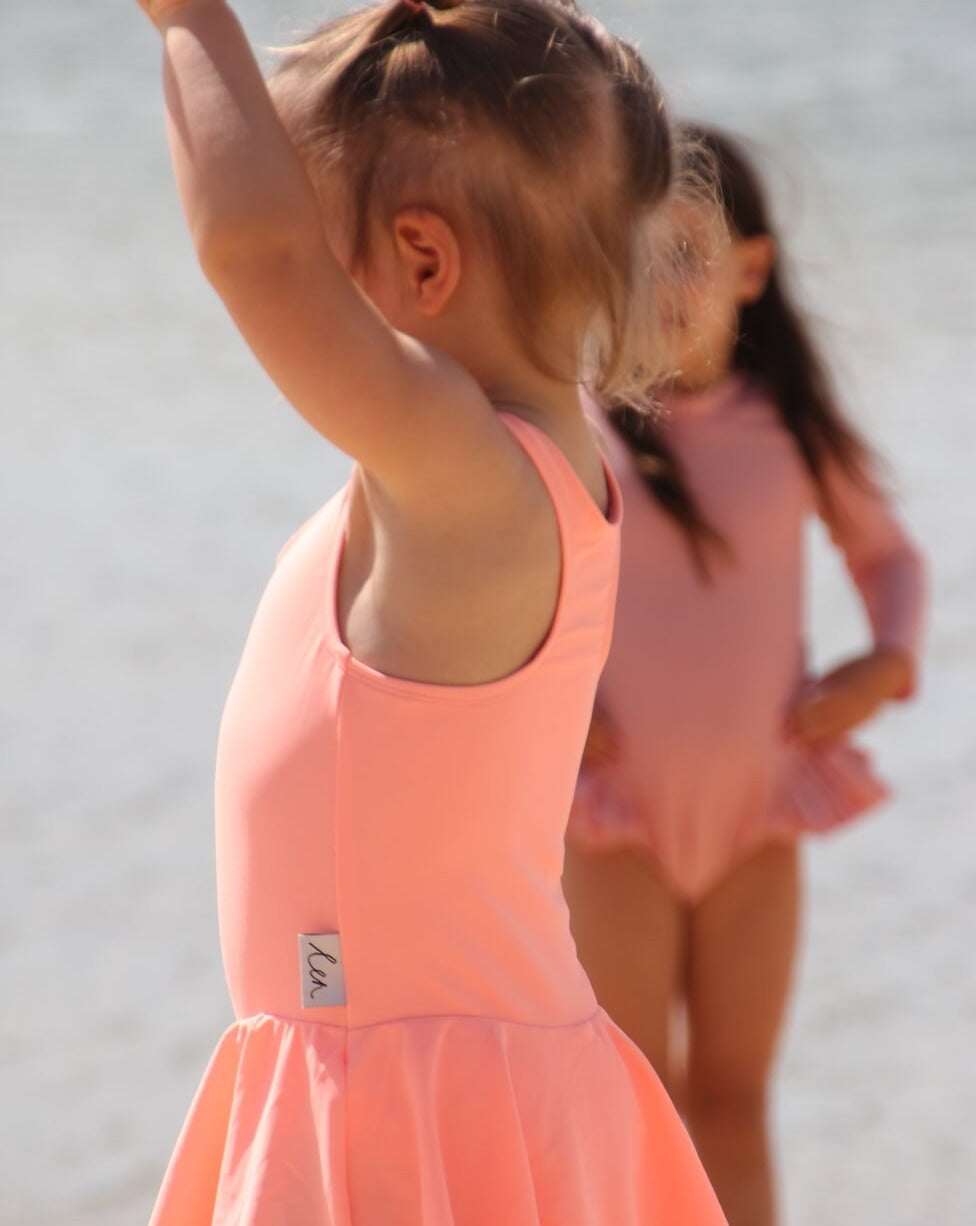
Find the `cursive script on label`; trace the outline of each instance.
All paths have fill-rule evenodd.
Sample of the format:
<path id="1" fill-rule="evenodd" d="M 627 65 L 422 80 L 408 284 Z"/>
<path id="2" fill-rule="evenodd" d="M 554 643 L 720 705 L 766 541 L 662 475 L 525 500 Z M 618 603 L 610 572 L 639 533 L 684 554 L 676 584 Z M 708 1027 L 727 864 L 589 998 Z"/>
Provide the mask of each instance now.
<path id="1" fill-rule="evenodd" d="M 309 977 L 312 985 L 310 995 L 314 998 L 317 992 L 329 988 L 328 977 L 329 965 L 337 965 L 337 959 L 331 954 L 316 946 L 313 941 L 308 941 L 310 950 L 306 959 Z"/>
<path id="2" fill-rule="evenodd" d="M 343 1006 L 346 1002 L 344 968 L 339 933 L 299 933 L 299 963 L 298 970 L 300 978 L 302 1007 L 313 1008 Z"/>

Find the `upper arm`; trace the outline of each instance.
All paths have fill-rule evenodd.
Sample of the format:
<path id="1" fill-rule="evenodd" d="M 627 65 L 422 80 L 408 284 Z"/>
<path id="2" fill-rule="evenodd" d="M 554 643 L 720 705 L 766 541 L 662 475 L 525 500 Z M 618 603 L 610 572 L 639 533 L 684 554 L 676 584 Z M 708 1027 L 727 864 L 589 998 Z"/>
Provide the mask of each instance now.
<path id="1" fill-rule="evenodd" d="M 879 480 L 869 471 L 859 478 L 853 476 L 835 462 L 830 462 L 826 468 L 824 481 L 826 494 L 818 497 L 818 512 L 825 523 L 834 544 L 842 553 L 849 569 L 856 574 L 904 553 L 917 553 L 915 546 Z"/>
<path id="2" fill-rule="evenodd" d="M 507 454 L 503 429 L 478 386 L 461 368 L 391 328 L 341 266 L 327 240 L 320 203 L 300 157 L 278 117 L 240 24 L 226 5 L 215 3 L 176 4 L 164 25 L 166 98 L 171 150 L 182 203 L 201 264 L 253 352 L 289 402 L 317 429 L 404 499 L 424 491 L 432 479 L 471 487 L 472 447 L 484 447 L 487 460 Z"/>
<path id="3" fill-rule="evenodd" d="M 433 481 L 448 481 L 459 466 L 474 469 L 474 449 L 485 448 L 484 462 L 507 446 L 506 434 L 488 400 L 471 377 L 449 359 L 393 329 L 348 276 L 336 264 L 323 237 L 315 235 L 204 267 L 251 350 L 290 404 L 319 432 L 364 466 L 389 489 L 405 497 Z"/>

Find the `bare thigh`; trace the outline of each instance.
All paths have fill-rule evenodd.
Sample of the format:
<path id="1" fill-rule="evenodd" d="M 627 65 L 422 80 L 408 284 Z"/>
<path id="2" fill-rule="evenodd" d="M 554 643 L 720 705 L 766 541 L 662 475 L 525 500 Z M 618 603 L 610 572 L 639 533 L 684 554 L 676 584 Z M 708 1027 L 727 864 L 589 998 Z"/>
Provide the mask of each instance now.
<path id="1" fill-rule="evenodd" d="M 671 1021 L 680 986 L 684 953 L 684 908 L 646 858 L 626 851 L 589 855 L 569 846 L 563 882 L 579 956 L 602 1007 L 646 1055 L 667 1087 L 671 1083 L 673 1070 L 670 1066 Z"/>
<path id="2" fill-rule="evenodd" d="M 693 1098 L 762 1099 L 775 1055 L 791 990 L 799 924 L 800 897 L 799 858 L 795 844 L 763 847 L 736 868 L 695 907 L 690 920 L 687 989 L 689 1036 L 689 1090 Z"/>

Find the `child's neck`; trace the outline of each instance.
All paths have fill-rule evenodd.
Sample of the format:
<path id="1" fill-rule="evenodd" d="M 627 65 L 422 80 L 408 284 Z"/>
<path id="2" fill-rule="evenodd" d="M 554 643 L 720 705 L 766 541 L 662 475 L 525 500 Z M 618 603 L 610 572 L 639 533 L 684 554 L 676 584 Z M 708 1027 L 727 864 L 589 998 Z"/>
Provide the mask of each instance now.
<path id="1" fill-rule="evenodd" d="M 685 396 L 703 395 L 713 391 L 724 382 L 727 376 L 718 379 L 698 380 L 690 380 L 679 377 L 671 385 L 673 391 Z"/>
<path id="2" fill-rule="evenodd" d="M 487 271 L 474 267 L 450 303 L 450 311 L 429 322 L 421 339 L 429 341 L 464 367 L 496 406 L 509 408 L 551 434 L 575 420 L 583 421 L 578 384 L 574 381 L 556 378 L 542 370 L 531 360 L 514 328 L 500 324 L 509 307 Z M 571 367 L 574 354 L 572 319 L 568 323 L 557 317 L 549 322 L 550 353 L 567 356 Z"/>
<path id="3" fill-rule="evenodd" d="M 512 412 L 544 432 L 563 453 L 599 508 L 605 509 L 608 497 L 602 462 L 595 446 L 593 432 L 583 409 L 580 384 L 553 379 L 524 363 L 508 365 L 504 371 L 485 372 L 479 380 L 487 396 L 497 408 Z"/>
<path id="4" fill-rule="evenodd" d="M 726 382 L 733 373 L 733 353 L 731 348 L 726 352 L 719 352 L 701 356 L 695 361 L 690 361 L 685 369 L 680 370 L 672 382 L 673 390 L 687 394 L 692 394 L 708 392 Z"/>
<path id="5" fill-rule="evenodd" d="M 462 338 L 452 335 L 451 355 L 463 365 L 479 384 L 490 401 L 497 406 L 509 409 L 552 434 L 556 434 L 570 423 L 583 420 L 578 383 L 555 378 L 537 368 L 508 337 L 496 335 L 489 340 L 483 331 L 480 336 L 473 330 Z"/>
<path id="6" fill-rule="evenodd" d="M 554 380 L 543 375 L 519 377 L 507 372 L 504 376 L 486 380 L 482 385 L 488 398 L 497 406 L 509 409 L 518 415 L 551 432 L 564 427 L 582 416 L 579 388 L 577 384 Z"/>
<path id="7" fill-rule="evenodd" d="M 717 370 L 713 368 L 708 371 L 697 374 L 681 372 L 672 382 L 673 390 L 686 395 L 703 394 L 713 391 L 729 380 L 734 372 L 730 365 Z"/>

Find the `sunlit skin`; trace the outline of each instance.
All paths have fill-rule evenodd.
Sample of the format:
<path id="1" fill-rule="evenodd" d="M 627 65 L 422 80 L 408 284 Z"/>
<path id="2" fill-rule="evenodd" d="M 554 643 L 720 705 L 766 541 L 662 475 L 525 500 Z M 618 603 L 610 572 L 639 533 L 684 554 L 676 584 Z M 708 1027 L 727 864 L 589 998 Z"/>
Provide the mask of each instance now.
<path id="1" fill-rule="evenodd" d="M 777 1214 L 768 1114 L 768 1086 L 791 990 L 800 914 L 800 875 L 797 845 L 772 844 L 745 859 L 697 904 L 680 899 L 649 858 L 625 850 L 593 856 L 569 845 L 564 880 L 578 951 L 602 1004 L 651 1060 L 682 1110 L 731 1226 L 775 1226 Z M 761 297 L 778 253 L 771 237 L 724 236 L 707 213 L 686 209 L 677 216 L 681 239 L 679 292 L 662 301 L 680 391 L 692 393 L 711 388 L 730 375 L 741 307 Z M 784 736 L 810 744 L 839 738 L 862 724 L 912 686 L 911 661 L 899 650 L 876 649 L 845 663 L 805 687 L 785 719 Z M 589 765 L 607 764 L 618 758 L 619 742 L 612 722 L 597 709 L 583 759 Z M 675 1032 L 677 1006 L 684 1009 L 686 1032 Z"/>
<path id="2" fill-rule="evenodd" d="M 550 501 L 536 472 L 498 417 L 502 405 L 544 430 L 559 445 L 601 508 L 608 499 L 602 463 L 580 404 L 575 367 L 563 381 L 538 369 L 527 357 L 501 306 L 501 273 L 474 243 L 470 227 L 431 208 L 404 205 L 374 235 L 367 267 L 344 267 L 341 209 L 330 207 L 331 184 L 312 184 L 280 121 L 237 21 L 224 0 L 138 0 L 163 37 L 171 150 L 182 202 L 200 264 L 256 356 L 288 400 L 315 428 L 357 461 L 338 598 L 343 633 L 352 654 L 386 674 L 445 684 L 476 684 L 512 673 L 534 654 L 551 624 L 560 575 L 559 540 Z M 574 348 L 572 328 L 566 328 L 566 352 Z"/>

